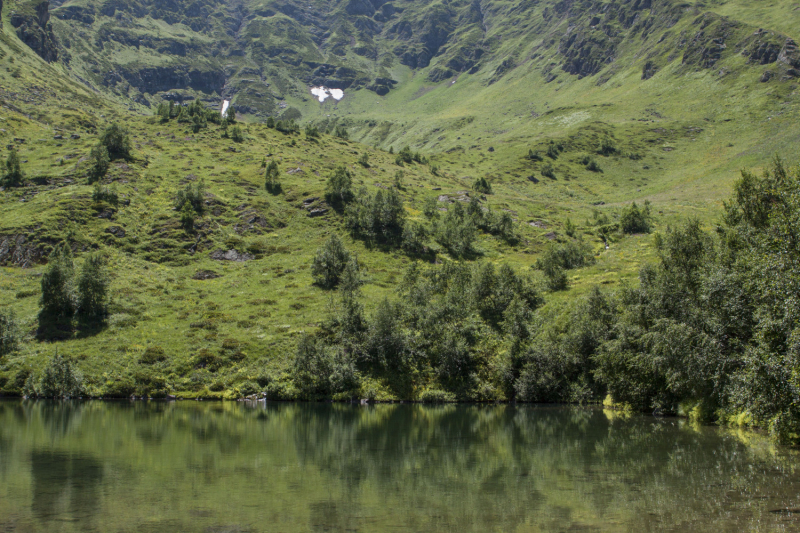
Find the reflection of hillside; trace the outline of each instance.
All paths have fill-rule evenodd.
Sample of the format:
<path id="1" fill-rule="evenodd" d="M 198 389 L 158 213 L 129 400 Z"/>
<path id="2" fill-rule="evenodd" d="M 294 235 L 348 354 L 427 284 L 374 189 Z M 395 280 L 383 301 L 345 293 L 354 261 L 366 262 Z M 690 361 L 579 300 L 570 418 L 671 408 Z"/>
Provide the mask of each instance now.
<path id="1" fill-rule="evenodd" d="M 565 530 L 583 527 L 619 531 L 673 529 L 676 525 L 695 530 L 733 531 L 746 527 L 769 529 L 780 517 L 767 510 L 797 505 L 798 479 L 792 469 L 792 458 L 766 455 L 712 429 L 683 427 L 677 420 L 640 417 L 610 419 L 597 409 L 518 406 L 459 406 L 302 404 L 162 403 L 99 403 L 0 402 L 0 514 L 36 530 L 116 530 L 110 519 L 153 531 L 198 530 L 329 531 L 340 530 L 381 531 L 390 525 L 417 531 Z"/>

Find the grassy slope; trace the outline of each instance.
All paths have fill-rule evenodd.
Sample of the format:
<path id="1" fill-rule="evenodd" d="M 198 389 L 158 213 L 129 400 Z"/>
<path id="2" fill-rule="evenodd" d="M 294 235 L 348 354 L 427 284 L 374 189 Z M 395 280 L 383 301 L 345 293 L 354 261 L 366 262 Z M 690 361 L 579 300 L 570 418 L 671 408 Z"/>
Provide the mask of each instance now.
<path id="1" fill-rule="evenodd" d="M 24 234 L 45 248 L 67 235 L 80 252 L 98 248 L 108 254 L 113 274 L 113 311 L 108 328 L 94 336 L 58 342 L 59 352 L 78 358 L 96 393 L 119 391 L 134 381 L 158 383 L 163 377 L 169 389 L 192 395 L 236 395 L 237 385 L 267 372 L 280 376 L 291 362 L 298 333 L 313 329 L 325 315 L 331 294 L 312 286 L 309 268 L 315 249 L 333 232 L 345 234 L 340 217 L 332 213 L 309 219 L 301 201 L 323 195 L 326 175 L 338 164 L 346 164 L 371 191 L 390 183 L 398 168 L 388 153 L 325 136 L 317 143 L 295 135 L 296 147 L 290 138 L 257 124 L 249 125 L 245 144 L 223 140 L 215 127 L 195 135 L 173 122 L 166 126 L 131 114 L 114 99 L 102 99 L 66 77 L 60 67 L 46 65 L 24 48 L 6 25 L 0 49 L 10 58 L 2 75 L 3 98 L 12 108 L 0 108 L 2 157 L 15 136 L 27 139 L 19 148 L 27 177 L 42 178 L 25 188 L 0 195 L 0 236 Z M 362 90 L 337 104 L 312 102 L 304 108 L 307 118 L 337 113 L 394 122 L 382 146 L 419 145 L 444 172 L 437 178 L 424 166 L 405 167 L 405 198 L 411 218 L 421 218 L 422 202 L 431 195 L 467 190 L 475 176 L 489 175 L 496 193 L 488 198 L 492 208 L 510 210 L 519 222 L 522 243 L 512 248 L 485 234 L 480 238 L 483 260 L 509 263 L 520 268 L 530 267 L 548 239 L 570 216 L 598 252 L 597 264 L 572 274 L 573 289 L 547 298 L 557 307 L 594 284 L 611 285 L 634 279 L 639 264 L 653 256 L 650 236 L 620 238 L 606 251 L 585 222 L 595 208 L 613 216 L 628 201 L 651 199 L 661 228 L 687 214 L 711 223 L 740 166 L 757 166 L 774 152 L 790 153 L 797 140 L 794 84 L 758 84 L 752 73 L 719 77 L 716 70 L 685 73 L 675 63 L 643 83 L 639 64 L 620 71 L 612 81 L 600 87 L 592 77 L 559 85 L 518 68 L 494 85 L 484 86 L 479 74 L 434 85 L 402 66 L 392 74 L 405 83 L 384 98 Z M 55 347 L 35 340 L 40 265 L 26 270 L 11 266 L 0 269 L 0 306 L 15 311 L 27 336 L 20 352 L 2 361 L 0 378 L 10 390 L 22 370 L 40 368 Z M 136 161 L 115 163 L 106 180 L 131 204 L 120 208 L 112 221 L 96 217 L 81 161 L 96 141 L 96 130 L 114 120 L 126 122 L 134 135 Z M 367 249 L 359 241 L 346 240 L 348 247 L 359 255 L 369 282 L 364 289 L 368 310 L 381 296 L 390 294 L 410 259 L 402 254 Z M 203 219 L 202 237 L 193 255 L 187 251 L 197 240 L 181 231 L 172 203 L 176 191 L 195 176 L 206 180 L 213 204 Z M 542 178 L 539 165 L 522 159 L 529 147 L 542 149 L 550 138 L 566 141 L 567 150 L 554 162 L 557 180 Z M 260 163 L 270 153 L 279 160 L 285 194 L 273 197 L 264 191 Z M 603 136 L 613 136 L 622 155 L 596 158 L 605 172 L 590 173 L 577 162 L 582 155 L 594 152 Z M 259 250 L 259 258 L 242 263 L 213 261 L 209 255 L 213 250 Z M 204 348 L 227 362 L 218 373 L 195 369 L 192 357 Z M 168 361 L 151 366 L 138 363 L 146 347 L 163 347 Z M 352 129 L 369 145 L 376 141 L 377 129 Z M 199 281 L 191 277 L 204 268 L 222 274 L 218 279 Z M 363 151 L 369 151 L 372 168 L 364 169 L 355 162 Z M 255 215 L 264 219 L 266 227 L 242 230 Z M 126 236 L 118 239 L 105 231 L 112 226 L 124 227 Z M 625 156 L 631 152 L 644 157 L 636 161 Z"/>

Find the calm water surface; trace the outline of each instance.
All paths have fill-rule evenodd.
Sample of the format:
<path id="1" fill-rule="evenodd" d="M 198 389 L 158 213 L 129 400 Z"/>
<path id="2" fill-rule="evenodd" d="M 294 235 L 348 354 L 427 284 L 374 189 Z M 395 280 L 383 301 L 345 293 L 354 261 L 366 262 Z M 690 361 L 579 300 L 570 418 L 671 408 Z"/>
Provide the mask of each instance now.
<path id="1" fill-rule="evenodd" d="M 596 408 L 505 406 L 333 405 L 329 404 L 139 403 L 0 401 L 0 532 L 56 531 L 139 532 L 357 532 L 412 531 L 416 532 L 653 531 L 800 531 L 800 458 L 790 450 L 773 448 L 757 437 L 690 425 L 678 420 L 635 416 L 627 418 Z"/>

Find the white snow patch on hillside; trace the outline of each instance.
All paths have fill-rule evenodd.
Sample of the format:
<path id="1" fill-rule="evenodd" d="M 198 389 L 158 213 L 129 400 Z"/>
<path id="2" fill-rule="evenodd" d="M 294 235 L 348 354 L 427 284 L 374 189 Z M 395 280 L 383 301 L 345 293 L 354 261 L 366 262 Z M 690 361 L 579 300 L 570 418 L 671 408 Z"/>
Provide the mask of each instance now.
<path id="1" fill-rule="evenodd" d="M 323 86 L 313 87 L 310 90 L 311 94 L 315 96 L 320 102 L 324 102 L 329 96 L 338 101 L 342 99 L 344 95 L 344 91 L 340 89 L 330 89 Z"/>

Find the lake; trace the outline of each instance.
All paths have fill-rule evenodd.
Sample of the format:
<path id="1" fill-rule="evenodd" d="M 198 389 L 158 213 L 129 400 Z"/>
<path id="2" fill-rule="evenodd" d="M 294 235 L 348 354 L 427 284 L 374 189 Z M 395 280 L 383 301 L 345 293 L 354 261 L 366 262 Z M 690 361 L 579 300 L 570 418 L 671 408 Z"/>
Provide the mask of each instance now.
<path id="1" fill-rule="evenodd" d="M 715 531 L 800 531 L 800 459 L 795 451 L 773 446 L 756 434 L 693 425 L 681 419 L 629 416 L 595 407 L 504 405 L 361 405 L 295 403 L 127 402 L 59 402 L 0 400 L 0 532 L 195 532 L 358 532 Z"/>

